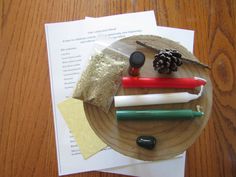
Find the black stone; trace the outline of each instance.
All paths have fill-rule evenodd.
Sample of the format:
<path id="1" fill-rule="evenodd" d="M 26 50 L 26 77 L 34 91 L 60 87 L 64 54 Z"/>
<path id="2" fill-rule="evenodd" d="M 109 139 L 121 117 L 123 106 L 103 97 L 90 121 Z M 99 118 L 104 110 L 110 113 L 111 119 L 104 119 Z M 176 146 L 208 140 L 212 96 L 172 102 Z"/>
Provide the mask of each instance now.
<path id="1" fill-rule="evenodd" d="M 156 138 L 152 136 L 139 136 L 136 140 L 137 146 L 138 144 L 141 148 L 142 147 L 146 149 L 149 149 L 150 150 L 154 148 L 156 144 Z"/>

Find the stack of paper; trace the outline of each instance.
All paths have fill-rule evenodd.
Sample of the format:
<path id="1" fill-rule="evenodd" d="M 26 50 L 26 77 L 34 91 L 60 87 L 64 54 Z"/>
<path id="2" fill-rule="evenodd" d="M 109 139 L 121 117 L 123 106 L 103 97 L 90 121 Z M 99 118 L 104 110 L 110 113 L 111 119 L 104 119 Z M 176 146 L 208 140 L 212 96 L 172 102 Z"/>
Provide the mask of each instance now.
<path id="1" fill-rule="evenodd" d="M 134 35 L 145 34 L 159 35 L 173 40 L 179 42 L 192 52 L 193 46 L 193 32 L 188 30 L 183 30 L 156 26 L 156 19 L 153 11 L 125 14 L 113 16 L 94 18 L 87 18 L 83 20 L 49 24 L 45 25 L 48 52 L 49 69 L 50 74 L 52 102 L 53 107 L 57 153 L 59 175 L 98 170 L 109 172 L 138 176 L 176 176 L 184 176 L 184 170 L 185 154 L 170 160 L 155 162 L 146 162 L 127 157 L 118 153 L 109 147 L 86 160 L 82 156 L 79 148 L 67 125 L 58 109 L 57 105 L 64 100 L 71 97 L 74 87 L 86 65 L 95 41 L 102 38 L 109 38 L 113 41 L 126 37 Z"/>

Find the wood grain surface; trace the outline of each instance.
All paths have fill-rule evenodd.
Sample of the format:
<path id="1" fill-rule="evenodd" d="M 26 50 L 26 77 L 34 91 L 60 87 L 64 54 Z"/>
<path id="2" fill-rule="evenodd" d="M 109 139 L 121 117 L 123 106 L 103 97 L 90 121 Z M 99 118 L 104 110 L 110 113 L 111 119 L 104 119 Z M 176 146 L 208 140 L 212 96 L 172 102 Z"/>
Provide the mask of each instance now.
<path id="1" fill-rule="evenodd" d="M 173 77 L 177 78 L 186 77 L 200 77 L 206 79 L 207 83 L 204 88 L 202 96 L 200 98 L 187 103 L 179 104 L 156 105 L 116 108 L 115 108 L 113 103 L 108 114 L 97 107 L 90 104 L 84 104 L 87 118 L 91 126 L 95 132 L 104 142 L 117 151 L 125 155 L 138 159 L 151 161 L 172 158 L 184 152 L 189 146 L 193 144 L 204 128 L 207 123 L 211 113 L 212 103 L 212 85 L 209 76 L 209 70 L 199 66 L 187 63 L 183 63 L 182 67 L 179 67 L 178 72 L 174 72 L 169 75 L 158 74 L 153 68 L 153 60 L 155 53 L 151 50 L 136 44 L 136 41 L 141 41 L 150 45 L 158 49 L 176 49 L 181 53 L 183 57 L 192 60 L 197 60 L 195 56 L 185 48 L 176 42 L 156 36 L 146 35 L 139 35 L 125 38 L 115 42 L 110 46 L 108 48 L 112 47 L 116 49 L 118 48 L 122 51 L 125 49 L 131 52 L 136 51 L 142 51 L 145 55 L 145 63 L 140 72 L 140 77 Z M 135 120 L 123 121 L 117 121 L 115 111 L 120 110 L 134 109 L 135 110 L 160 109 L 164 110 L 173 109 L 188 109 L 197 110 L 196 105 L 201 106 L 204 116 L 190 120 L 159 120 L 139 121 Z M 196 95 L 199 89 L 164 89 L 158 88 L 154 89 L 140 88 L 131 88 L 125 89 L 120 86 L 117 95 L 152 94 L 157 93 L 165 93 L 188 92 Z M 136 145 L 136 138 L 142 135 L 151 135 L 157 138 L 157 144 L 153 150 L 146 150 Z M 119 58 L 119 54 L 106 49 L 102 52 L 108 56 Z M 128 72 L 124 72 L 123 75 L 128 76 Z"/>
<path id="2" fill-rule="evenodd" d="M 206 127 L 198 139 L 187 151 L 186 170 L 185 177 L 236 177 L 236 86 L 235 82 L 236 68 L 236 35 L 236 0 L 230 0 L 124 0 L 72 0 L 68 1 L 62 0 L 53 1 L 43 0 L 0 0 L 0 127 L 0 177 L 20 177 L 25 176 L 44 177 L 52 177 L 57 176 L 57 166 L 54 131 L 47 56 L 44 27 L 44 23 L 82 19 L 86 16 L 94 16 L 94 17 L 147 10 L 155 10 L 158 25 L 195 30 L 194 53 L 202 62 L 206 63 L 212 67 L 210 74 L 213 86 L 213 112 Z M 87 177 L 116 177 L 120 175 L 97 172 L 90 172 L 70 176 Z"/>

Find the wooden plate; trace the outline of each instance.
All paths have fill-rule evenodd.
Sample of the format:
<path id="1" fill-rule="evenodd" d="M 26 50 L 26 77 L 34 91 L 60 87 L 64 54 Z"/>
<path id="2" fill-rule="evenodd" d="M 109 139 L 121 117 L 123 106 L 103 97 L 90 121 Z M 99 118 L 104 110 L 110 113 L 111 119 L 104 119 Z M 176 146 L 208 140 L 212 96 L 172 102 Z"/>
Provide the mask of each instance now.
<path id="1" fill-rule="evenodd" d="M 201 77 L 207 80 L 202 97 L 189 103 L 181 104 L 155 105 L 156 106 L 144 106 L 148 109 L 152 108 L 161 109 L 179 109 L 183 108 L 188 109 L 196 109 L 196 105 L 200 105 L 205 114 L 203 117 L 191 120 L 177 120 L 165 121 L 161 120 L 149 121 L 116 121 L 114 104 L 112 105 L 108 114 L 105 113 L 96 107 L 86 103 L 84 106 L 87 118 L 91 126 L 97 135 L 108 145 L 115 150 L 123 154 L 137 159 L 146 160 L 157 160 L 171 158 L 185 151 L 196 139 L 198 137 L 205 126 L 210 116 L 212 104 L 212 86 L 207 69 L 191 64 L 184 63 L 179 69 L 178 71 L 170 75 L 160 75 L 153 69 L 152 64 L 154 52 L 136 44 L 136 40 L 146 42 L 159 49 L 167 48 L 176 49 L 186 58 L 189 58 L 193 60 L 198 60 L 194 56 L 183 47 L 176 42 L 155 36 L 149 36 L 144 35 L 140 36 L 135 36 L 123 39 L 111 45 L 114 46 L 119 45 L 123 42 L 124 46 L 131 46 L 136 50 L 142 51 L 146 57 L 146 61 L 141 70 L 141 76 L 145 77 L 149 76 L 156 77 Z M 123 89 L 121 86 L 117 94 L 119 95 L 142 94 L 155 93 L 176 92 L 187 91 L 192 93 L 198 90 L 176 89 Z M 152 150 L 147 150 L 136 145 L 136 138 L 141 135 L 151 135 L 157 138 L 157 146 Z M 141 107 L 132 107 L 135 109 L 139 109 Z"/>

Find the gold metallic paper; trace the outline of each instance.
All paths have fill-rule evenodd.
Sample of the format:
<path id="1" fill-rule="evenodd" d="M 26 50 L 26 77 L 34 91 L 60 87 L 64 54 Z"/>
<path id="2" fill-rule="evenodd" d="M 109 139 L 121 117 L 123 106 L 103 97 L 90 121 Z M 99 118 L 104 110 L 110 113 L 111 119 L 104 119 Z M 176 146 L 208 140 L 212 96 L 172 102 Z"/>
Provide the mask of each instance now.
<path id="1" fill-rule="evenodd" d="M 106 51 L 108 52 L 103 52 L 99 54 L 92 56 L 90 61 L 86 69 L 83 73 L 77 85 L 73 95 L 74 98 L 80 99 L 86 102 L 94 105 L 102 109 L 103 111 L 108 112 L 114 96 L 120 84 L 122 73 L 127 67 L 128 63 L 128 59 L 121 55 L 110 51 Z"/>
<path id="2" fill-rule="evenodd" d="M 90 126 L 87 120 L 84 110 L 83 103 L 82 101 L 77 99 L 70 98 L 58 104 L 58 107 L 67 125 L 75 139 L 80 149 L 80 151 L 84 159 L 87 159 L 93 155 L 99 152 L 107 146 L 94 132 Z"/>

